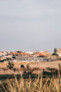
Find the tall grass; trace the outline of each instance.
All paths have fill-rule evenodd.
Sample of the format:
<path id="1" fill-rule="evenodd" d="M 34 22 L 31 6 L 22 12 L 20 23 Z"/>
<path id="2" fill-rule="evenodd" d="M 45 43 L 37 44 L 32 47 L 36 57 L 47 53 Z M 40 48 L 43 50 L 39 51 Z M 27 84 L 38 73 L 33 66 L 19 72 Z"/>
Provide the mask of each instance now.
<path id="1" fill-rule="evenodd" d="M 0 92 L 57 92 L 61 92 L 61 88 L 60 90 L 61 86 L 61 77 L 59 80 L 59 77 L 57 78 L 52 77 L 54 78 L 41 78 L 43 77 L 39 78 L 40 77 L 33 79 L 29 78 L 27 79 L 19 78 L 21 79 L 17 80 L 16 76 L 15 79 L 11 80 L 6 80 L 2 82 L 1 86 L 3 89 L 0 88 Z M 3 90 L 4 90 L 5 91 L 3 91 Z"/>

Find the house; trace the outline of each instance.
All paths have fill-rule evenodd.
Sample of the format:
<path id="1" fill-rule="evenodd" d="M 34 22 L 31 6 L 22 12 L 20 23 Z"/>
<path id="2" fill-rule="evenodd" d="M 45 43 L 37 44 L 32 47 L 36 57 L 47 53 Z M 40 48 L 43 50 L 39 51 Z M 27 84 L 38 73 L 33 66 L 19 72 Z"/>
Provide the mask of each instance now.
<path id="1" fill-rule="evenodd" d="M 5 56 L 9 53 L 2 51 L 0 51 L 0 52 L 0 57 Z"/>
<path id="2" fill-rule="evenodd" d="M 25 52 L 31 55 L 35 52 L 32 51 L 27 51 L 29 52 Z"/>
<path id="3" fill-rule="evenodd" d="M 40 52 L 35 52 L 33 56 L 34 57 L 44 57 L 47 56 L 42 53 Z"/>
<path id="4" fill-rule="evenodd" d="M 60 58 L 61 56 L 61 48 L 59 48 L 58 50 L 57 48 L 57 53 Z"/>

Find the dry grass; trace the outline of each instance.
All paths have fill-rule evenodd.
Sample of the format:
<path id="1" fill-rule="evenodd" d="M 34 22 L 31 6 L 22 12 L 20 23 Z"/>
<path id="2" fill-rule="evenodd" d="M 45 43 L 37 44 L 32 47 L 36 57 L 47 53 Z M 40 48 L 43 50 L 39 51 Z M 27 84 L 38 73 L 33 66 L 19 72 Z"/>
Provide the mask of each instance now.
<path id="1" fill-rule="evenodd" d="M 46 77 L 48 78 L 43 78 L 43 74 L 41 74 L 41 78 L 40 79 L 38 75 L 38 78 L 31 79 L 29 75 L 29 78 L 27 79 L 23 79 L 23 77 L 22 77 L 18 80 L 15 76 L 15 79 L 12 79 L 8 80 L 8 79 L 4 81 L 3 80 L 0 84 L 0 92 L 61 92 L 61 78 L 60 74 L 61 68 L 59 68 L 61 67 L 59 63 L 59 65 L 60 67 L 59 67 L 58 76 L 57 78 L 54 77 L 50 78 Z"/>
<path id="2" fill-rule="evenodd" d="M 61 79 L 59 75 L 58 78 L 53 78 L 55 77 L 51 78 L 41 78 L 43 77 L 39 78 L 39 77 L 35 79 L 31 79 L 30 77 L 27 79 L 19 78 L 21 79 L 17 80 L 16 76 L 15 79 L 11 80 L 7 80 L 3 81 L 1 85 L 3 86 L 1 87 L 5 90 L 3 91 L 2 90 L 1 88 L 0 91 L 1 92 L 57 92 L 61 92 L 61 88 L 60 90 L 61 86 Z M 4 85 L 5 83 L 5 87 Z"/>
<path id="3" fill-rule="evenodd" d="M 32 67 L 39 67 L 43 69 L 48 68 L 46 67 L 58 68 L 58 63 L 60 63 L 61 65 L 61 61 L 55 61 L 51 62 L 38 62 L 40 63 L 36 62 L 14 62 L 14 66 L 18 68 L 20 68 L 21 63 L 22 64 L 26 66 L 28 64 Z M 8 62 L 2 63 L 0 61 L 0 67 L 3 68 L 7 68 L 7 66 Z"/>

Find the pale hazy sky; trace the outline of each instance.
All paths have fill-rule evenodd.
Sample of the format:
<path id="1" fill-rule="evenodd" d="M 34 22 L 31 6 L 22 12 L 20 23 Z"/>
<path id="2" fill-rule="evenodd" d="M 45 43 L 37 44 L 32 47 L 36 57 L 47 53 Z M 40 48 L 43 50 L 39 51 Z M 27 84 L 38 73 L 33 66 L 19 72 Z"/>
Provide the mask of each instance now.
<path id="1" fill-rule="evenodd" d="M 0 52 L 1 50 L 8 51 L 23 50 L 25 51 L 30 50 L 28 51 L 37 50 L 41 50 L 39 51 L 46 50 L 53 50 L 55 48 L 60 48 L 61 46 L 61 0 L 0 0 Z"/>

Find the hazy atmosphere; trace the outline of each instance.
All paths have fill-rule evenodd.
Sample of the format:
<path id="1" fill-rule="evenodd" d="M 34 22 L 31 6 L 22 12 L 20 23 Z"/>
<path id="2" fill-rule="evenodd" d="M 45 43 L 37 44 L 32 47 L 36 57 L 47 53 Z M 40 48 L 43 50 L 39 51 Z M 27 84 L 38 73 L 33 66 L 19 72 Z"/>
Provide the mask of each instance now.
<path id="1" fill-rule="evenodd" d="M 26 51 L 39 50 L 39 51 L 46 50 L 53 50 L 55 48 L 60 48 L 61 46 L 61 41 L 60 43 L 61 37 L 61 0 L 0 0 L 0 52 L 1 50 L 8 51 L 22 50 Z"/>

